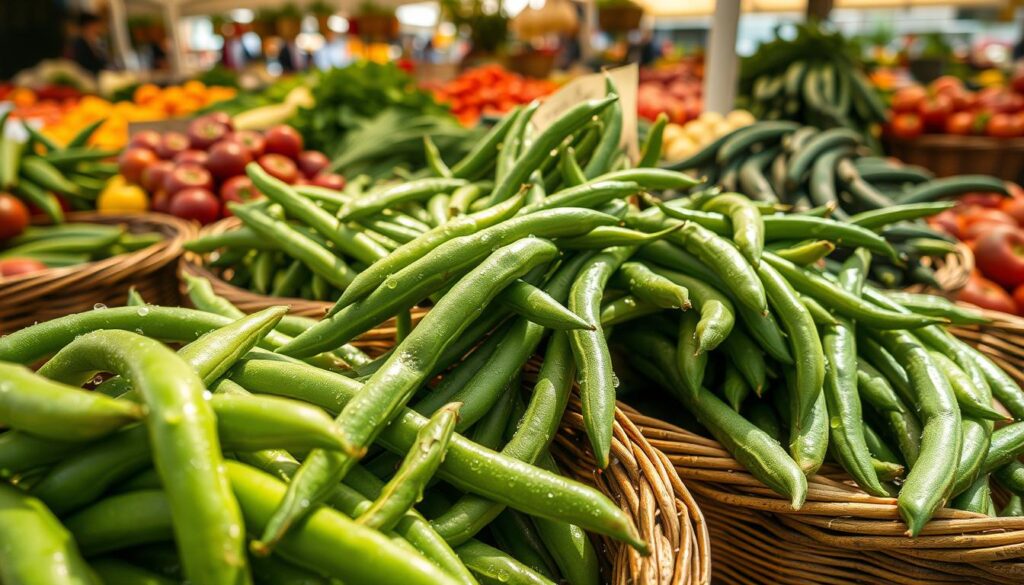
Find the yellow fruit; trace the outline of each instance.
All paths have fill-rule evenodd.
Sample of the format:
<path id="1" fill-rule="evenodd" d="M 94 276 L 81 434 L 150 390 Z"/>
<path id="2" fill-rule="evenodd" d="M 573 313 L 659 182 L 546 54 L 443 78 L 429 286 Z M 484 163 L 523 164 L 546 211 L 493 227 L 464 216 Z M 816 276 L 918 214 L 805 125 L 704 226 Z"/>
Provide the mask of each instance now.
<path id="1" fill-rule="evenodd" d="M 149 203 L 147 194 L 140 186 L 132 184 L 126 184 L 124 178 L 119 175 L 111 179 L 104 190 L 99 195 L 96 202 L 97 210 L 101 212 L 143 212 L 147 210 Z M 121 180 L 115 182 L 116 178 Z"/>

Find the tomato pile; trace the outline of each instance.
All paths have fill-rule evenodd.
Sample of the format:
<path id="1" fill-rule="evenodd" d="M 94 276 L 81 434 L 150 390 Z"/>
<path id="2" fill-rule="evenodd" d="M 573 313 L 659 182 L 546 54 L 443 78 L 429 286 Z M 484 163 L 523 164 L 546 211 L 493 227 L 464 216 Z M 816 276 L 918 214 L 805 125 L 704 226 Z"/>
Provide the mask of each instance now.
<path id="1" fill-rule="evenodd" d="M 464 126 L 474 126 L 482 115 L 497 115 L 508 111 L 517 105 L 527 103 L 556 91 L 557 85 L 552 81 L 528 78 L 508 71 L 501 66 L 495 64 L 469 69 L 451 81 L 432 88 L 435 99 L 450 106 L 452 112 Z"/>
<path id="2" fill-rule="evenodd" d="M 637 96 L 639 116 L 652 121 L 663 111 L 668 115 L 671 122 L 678 124 L 697 119 L 703 111 L 702 84 L 703 74 L 703 61 L 685 61 L 669 66 L 640 70 L 640 83 Z"/>
<path id="3" fill-rule="evenodd" d="M 1012 196 L 1008 198 L 987 194 L 973 194 L 962 197 L 956 207 L 934 217 L 931 221 L 932 225 L 964 241 L 974 251 L 975 269 L 968 284 L 958 294 L 958 299 L 986 308 L 1009 313 L 1024 314 L 1024 190 L 1018 185 L 1007 183 Z"/>
<path id="4" fill-rule="evenodd" d="M 979 135 L 1000 138 L 1011 138 L 1024 136 L 1024 95 L 1014 88 L 1024 88 L 1024 80 L 1009 87 L 988 87 L 975 92 L 967 89 L 959 79 L 947 75 L 937 79 L 926 87 L 917 85 L 904 88 L 894 93 L 891 100 L 892 117 L 887 132 L 896 138 L 911 139 L 926 133 L 958 135 Z"/>
<path id="5" fill-rule="evenodd" d="M 193 119 L 187 133 L 146 131 L 135 134 L 118 160 L 121 182 L 112 182 L 109 189 L 100 195 L 98 208 L 110 210 L 138 210 L 147 208 L 146 193 L 150 209 L 207 224 L 227 215 L 226 202 L 244 201 L 260 196 L 250 180 L 245 175 L 245 166 L 254 161 L 274 177 L 289 184 L 308 183 L 333 189 L 344 188 L 344 178 L 327 170 L 330 161 L 322 152 L 304 149 L 301 135 L 288 125 L 275 126 L 264 133 L 233 129 L 230 117 L 220 112 Z"/>

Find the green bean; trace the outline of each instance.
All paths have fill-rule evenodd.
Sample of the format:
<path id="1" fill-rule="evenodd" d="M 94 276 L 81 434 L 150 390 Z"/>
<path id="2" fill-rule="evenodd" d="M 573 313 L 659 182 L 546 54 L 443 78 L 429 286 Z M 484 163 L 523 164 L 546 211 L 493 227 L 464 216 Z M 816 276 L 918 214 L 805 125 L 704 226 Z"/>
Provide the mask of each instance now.
<path id="1" fill-rule="evenodd" d="M 138 545 L 171 541 L 173 537 L 171 514 L 167 497 L 162 490 L 141 490 L 107 497 L 67 518 L 64 523 L 85 555 L 92 556 L 116 551 Z"/>
<path id="2" fill-rule="evenodd" d="M 993 395 L 1007 410 L 1017 420 L 1024 420 L 1024 391 L 1003 369 L 998 366 L 989 358 L 968 344 L 962 343 L 963 348 L 982 372 Z"/>
<path id="3" fill-rule="evenodd" d="M 516 160 L 509 172 L 497 184 L 489 197 L 491 205 L 501 202 L 512 196 L 534 171 L 566 137 L 582 127 L 593 117 L 599 114 L 619 99 L 613 95 L 602 99 L 585 101 L 571 108 L 557 120 L 543 131 Z"/>
<path id="4" fill-rule="evenodd" d="M 487 169 L 492 163 L 499 144 L 503 141 L 510 128 L 521 114 L 522 107 L 518 106 L 508 113 L 482 138 L 472 148 L 461 160 L 451 167 L 453 177 L 468 179 L 473 178 Z"/>
<path id="5" fill-rule="evenodd" d="M 791 352 L 795 359 L 793 384 L 795 407 L 794 420 L 805 420 L 820 396 L 825 376 L 825 362 L 820 337 L 810 314 L 784 276 L 775 269 L 771 257 L 767 256 L 769 263 L 763 263 L 758 269 L 758 273 L 768 293 L 773 311 L 778 315 L 789 337 Z"/>
<path id="6" fill-rule="evenodd" d="M 1007 501 L 1006 505 L 1004 507 L 999 513 L 999 517 L 1017 517 L 1024 516 L 1024 502 L 1019 495 L 1013 494 Z"/>
<path id="7" fill-rule="evenodd" d="M 691 306 L 688 289 L 655 272 L 641 262 L 627 261 L 619 269 L 620 274 L 626 279 L 629 289 L 635 296 L 660 308 L 687 310 Z"/>
<path id="8" fill-rule="evenodd" d="M 873 458 L 872 462 L 877 461 L 883 463 L 899 463 L 900 459 L 885 442 L 885 441 L 870 424 L 864 423 L 863 434 L 865 438 L 865 442 Z M 878 467 L 875 467 L 877 475 Z M 885 481 L 880 476 L 880 480 Z"/>
<path id="9" fill-rule="evenodd" d="M 733 239 L 746 259 L 756 268 L 759 263 L 765 240 L 764 225 L 762 216 L 748 199 L 738 194 L 723 194 L 712 198 L 703 205 L 704 210 L 722 213 L 730 218 L 733 228 Z"/>
<path id="10" fill-rule="evenodd" d="M 534 521 L 538 534 L 553 558 L 566 582 L 572 585 L 596 585 L 599 581 L 599 568 L 596 553 L 586 533 L 577 526 L 537 517 Z M 546 452 L 541 454 L 539 461 L 541 467 L 557 473 L 558 469 L 550 453 Z"/>
<path id="11" fill-rule="evenodd" d="M 90 560 L 91 566 L 105 585 L 175 585 L 175 581 L 125 562 L 109 557 Z"/>
<path id="12" fill-rule="evenodd" d="M 908 526 L 908 534 L 915 537 L 938 508 L 946 501 L 954 480 L 955 468 L 960 456 L 962 437 L 961 417 L 952 389 L 927 350 L 908 333 L 903 331 L 881 331 L 876 333 L 885 348 L 906 367 L 916 393 L 915 402 L 925 420 L 918 463 L 909 472 L 898 497 L 898 507 L 901 515 Z"/>
<path id="13" fill-rule="evenodd" d="M 505 139 L 501 144 L 495 164 L 495 182 L 500 183 L 508 174 L 520 153 L 520 149 L 527 146 L 523 144 L 526 131 L 533 116 L 540 105 L 538 101 L 533 101 L 525 107 L 513 122 Z"/>
<path id="14" fill-rule="evenodd" d="M 438 148 L 431 139 L 428 134 L 423 137 L 425 156 L 428 168 L 432 171 L 435 176 L 443 178 L 452 178 L 453 174 L 451 170 L 444 161 Z"/>
<path id="15" fill-rule="evenodd" d="M 635 167 L 606 173 L 594 178 L 591 182 L 610 181 L 622 181 L 635 182 L 645 189 L 652 190 L 681 190 L 688 189 L 697 185 L 701 182 L 687 174 L 676 171 L 664 169 Z"/>
<path id="16" fill-rule="evenodd" d="M 332 581 L 327 578 L 287 562 L 277 557 L 255 557 L 250 560 L 253 568 L 255 582 L 259 585 L 331 585 Z"/>
<path id="17" fill-rule="evenodd" d="M 686 287 L 689 292 L 692 303 L 700 314 L 700 320 L 696 327 L 698 353 L 712 351 L 727 338 L 733 329 L 735 322 L 735 309 L 731 301 L 719 291 L 695 278 L 681 273 L 655 267 L 654 272 L 681 286 Z"/>
<path id="18" fill-rule="evenodd" d="M 703 385 L 708 358 L 708 352 L 701 351 L 698 339 L 697 328 L 699 327 L 698 318 L 693 312 L 688 311 L 683 313 L 679 321 L 678 338 L 675 356 L 676 367 L 682 376 L 683 388 L 694 396 L 699 393 Z"/>
<path id="19" fill-rule="evenodd" d="M 523 515 L 512 510 L 504 510 L 490 525 L 491 531 L 498 548 L 509 553 L 513 557 L 533 570 L 550 579 L 556 579 L 557 570 L 554 561 L 542 542 L 532 521 Z"/>
<path id="20" fill-rule="evenodd" d="M 279 544 L 283 555 L 299 565 L 353 584 L 377 582 L 380 578 L 379 567 L 387 566 L 389 578 L 405 583 L 454 584 L 458 582 L 428 560 L 404 547 L 397 547 L 390 539 L 378 532 L 361 526 L 329 508 L 318 508 L 309 515 L 308 520 L 285 536 Z M 285 492 L 286 486 L 271 476 L 242 464 L 228 461 L 225 466 L 249 530 L 258 531 L 265 526 Z M 363 562 L 351 562 L 356 557 Z"/>
<path id="21" fill-rule="evenodd" d="M 957 365 L 943 353 L 938 351 L 931 351 L 931 357 L 948 381 L 954 392 L 959 407 L 962 413 L 986 420 L 1005 420 L 1004 415 L 989 406 L 984 399 L 985 395 Z M 990 396 L 987 402 L 991 402 Z"/>
<path id="22" fill-rule="evenodd" d="M 615 300 L 603 303 L 601 308 L 600 319 L 601 325 L 606 328 L 644 316 L 660 312 L 662 310 L 658 306 L 630 295 L 626 295 Z"/>
<path id="23" fill-rule="evenodd" d="M 441 192 L 447 193 L 467 184 L 467 180 L 452 178 L 426 178 L 402 183 L 358 198 L 347 201 L 338 213 L 338 219 L 345 221 L 356 220 L 370 216 L 403 203 L 416 202 L 427 199 L 434 194 Z"/>
<path id="24" fill-rule="evenodd" d="M 970 325 L 987 324 L 992 321 L 979 312 L 959 306 L 943 297 L 931 295 L 908 293 L 900 291 L 885 291 L 886 296 L 908 309 L 914 312 L 948 319 L 953 325 Z"/>
<path id="25" fill-rule="evenodd" d="M 576 209 L 560 209 L 516 218 L 470 235 L 450 240 L 386 279 L 383 285 L 362 299 L 334 313 L 279 350 L 287 355 L 308 355 L 324 348 L 333 348 L 379 323 L 397 311 L 409 308 L 481 260 L 495 249 L 521 239 L 530 234 L 540 237 L 550 237 L 583 233 L 594 227 L 616 223 L 614 218 L 598 212 Z"/>
<path id="26" fill-rule="evenodd" d="M 4 583 L 15 585 L 99 585 L 100 581 L 82 558 L 71 535 L 40 501 L 29 496 L 17 488 L 0 483 L 0 576 Z"/>
<path id="27" fill-rule="evenodd" d="M 350 228 L 312 201 L 300 195 L 288 185 L 271 176 L 255 163 L 250 163 L 246 168 L 247 173 L 257 188 L 270 200 L 282 206 L 288 214 L 304 222 L 346 254 L 360 261 L 370 264 L 386 256 L 388 251 L 363 234 Z"/>
<path id="28" fill-rule="evenodd" d="M 816 263 L 823 258 L 829 255 L 836 247 L 833 243 L 827 240 L 816 240 L 790 247 L 771 250 L 778 256 L 797 265 L 804 266 Z"/>
<path id="29" fill-rule="evenodd" d="M 724 447 L 731 454 L 754 476 L 770 488 L 790 499 L 791 506 L 796 510 L 803 506 L 807 490 L 807 482 L 803 472 L 790 457 L 777 441 L 745 419 L 703 387 L 695 394 L 680 390 L 685 388 L 678 369 L 673 362 L 674 349 L 669 341 L 655 334 L 630 331 L 628 339 L 637 352 L 650 358 L 669 379 L 666 389 L 684 404 Z"/>
<path id="30" fill-rule="evenodd" d="M 953 508 L 987 515 L 988 505 L 991 497 L 989 479 L 987 475 L 978 478 L 970 484 L 968 488 L 953 499 L 949 505 Z"/>
<path id="31" fill-rule="evenodd" d="M 622 103 L 616 99 L 605 112 L 600 116 L 605 125 L 604 131 L 601 135 L 597 145 L 584 170 L 585 177 L 593 178 L 607 171 L 610 167 L 614 156 L 620 149 L 620 143 L 623 127 Z M 606 76 L 606 96 L 617 96 L 617 91 L 610 77 Z"/>
<path id="32" fill-rule="evenodd" d="M 817 472 L 823 462 L 828 450 L 830 421 L 824 392 L 819 390 L 810 410 L 798 419 L 798 403 L 790 398 L 795 392 L 796 376 L 793 368 L 786 367 L 784 376 L 786 384 L 782 387 L 773 390 L 780 397 L 784 397 L 789 406 L 790 433 L 789 438 L 789 452 L 796 463 L 808 477 Z"/>
<path id="33" fill-rule="evenodd" d="M 761 401 L 752 401 L 747 403 L 743 414 L 749 421 L 776 441 L 780 443 L 783 441 L 783 433 L 779 422 L 771 406 Z"/>
<path id="34" fill-rule="evenodd" d="M 79 388 L 52 382 L 22 366 L 0 363 L 0 422 L 11 429 L 20 430 L 42 438 L 69 441 L 83 441 L 103 437 L 127 424 L 143 418 L 143 411 L 138 405 L 114 400 L 99 393 L 83 391 Z"/>
<path id="35" fill-rule="evenodd" d="M 434 196 L 427 202 L 427 208 L 435 227 L 445 224 L 450 219 L 449 214 L 449 209 L 450 195 L 441 193 Z"/>
<path id="36" fill-rule="evenodd" d="M 894 435 L 904 460 L 912 466 L 916 463 L 920 449 L 921 426 L 915 415 L 894 392 L 887 379 L 864 360 L 858 360 L 858 389 L 862 398 L 868 402 L 880 415 L 885 421 Z"/>
<path id="37" fill-rule="evenodd" d="M 645 142 L 642 149 L 641 159 L 637 162 L 637 167 L 656 167 L 661 158 L 664 130 L 668 122 L 668 116 L 661 112 L 649 129 Z"/>
<path id="38" fill-rule="evenodd" d="M 647 233 L 614 226 L 601 226 L 584 235 L 571 238 L 559 239 L 558 244 L 561 249 L 600 249 L 618 246 L 637 246 L 647 244 L 661 239 L 679 228 L 676 226 L 650 233 Z"/>
<path id="39" fill-rule="evenodd" d="M 572 330 L 569 335 L 574 356 L 580 372 L 579 382 L 584 422 L 599 468 L 605 468 L 609 461 L 613 426 L 617 380 L 614 375 L 609 351 L 603 330 L 598 326 L 592 330 Z M 600 304 L 604 289 L 610 277 L 634 252 L 635 248 L 617 247 L 608 249 L 589 259 L 580 270 L 569 295 L 569 309 L 588 322 L 598 325 L 600 320 Z"/>
<path id="40" fill-rule="evenodd" d="M 75 443 L 38 438 L 19 431 L 12 430 L 0 434 L 0 476 L 7 478 L 35 469 L 39 469 L 57 462 L 74 453 L 81 450 L 85 445 L 81 443 Z"/>
<path id="41" fill-rule="evenodd" d="M 1019 461 L 1014 461 L 994 471 L 993 475 L 1007 490 L 1014 494 L 1024 497 L 1024 464 Z"/>
<path id="42" fill-rule="evenodd" d="M 519 279 L 500 293 L 498 299 L 515 312 L 533 322 L 548 328 L 559 330 L 568 329 L 584 329 L 595 330 L 595 325 L 590 323 L 560 303 L 543 290 Z"/>
<path id="43" fill-rule="evenodd" d="M 431 419 L 418 433 L 417 440 L 393 478 L 387 484 L 380 495 L 357 519 L 357 523 L 380 530 L 391 530 L 408 510 L 422 498 L 423 488 L 433 475 L 444 456 L 458 416 L 459 403 L 453 403 L 437 412 Z"/>
<path id="44" fill-rule="evenodd" d="M 551 209 L 571 207 L 594 208 L 613 200 L 624 198 L 639 192 L 642 188 L 638 183 L 626 181 L 617 181 L 595 180 L 550 194 L 542 201 L 525 206 L 517 214 L 525 215 Z"/>
<path id="45" fill-rule="evenodd" d="M 70 343 L 47 363 L 47 370 L 60 381 L 82 383 L 99 371 L 115 372 L 131 380 L 153 414 L 147 418 L 146 425 L 156 467 L 166 488 L 174 515 L 175 534 L 189 579 L 203 582 L 234 583 L 247 581 L 242 526 L 238 507 L 231 495 L 224 471 L 216 430 L 216 420 L 211 407 L 203 398 L 206 386 L 182 358 L 161 344 L 137 334 L 120 331 L 98 331 L 81 336 Z"/>
<path id="46" fill-rule="evenodd" d="M 741 330 L 735 328 L 723 342 L 722 347 L 734 366 L 740 373 L 757 396 L 761 396 L 766 385 L 767 375 L 767 365 L 762 351 L 752 339 Z"/>
<path id="47" fill-rule="evenodd" d="M 457 218 L 442 226 L 432 229 L 394 251 L 385 258 L 373 264 L 365 271 L 359 274 L 350 286 L 343 292 L 342 296 L 329 314 L 333 314 L 348 304 L 364 296 L 382 284 L 391 276 L 414 262 L 430 251 L 451 240 L 489 228 L 510 218 L 522 207 L 524 197 L 520 195 L 504 203 L 464 217 Z"/>
<path id="48" fill-rule="evenodd" d="M 898 313 L 879 308 L 872 303 L 842 290 L 823 277 L 805 270 L 767 251 L 763 257 L 776 270 L 798 291 L 829 305 L 831 308 L 845 317 L 856 320 L 860 324 L 878 329 L 911 329 L 945 322 L 942 319 L 909 313 Z"/>
<path id="49" fill-rule="evenodd" d="M 801 302 L 807 309 L 816 325 L 823 326 L 830 326 L 835 325 L 840 321 L 812 297 L 800 295 L 799 298 Z"/>
<path id="50" fill-rule="evenodd" d="M 575 187 L 587 182 L 587 178 L 582 170 L 579 166 L 576 159 L 575 151 L 570 145 L 561 151 L 559 166 L 559 170 L 562 176 L 563 183 L 569 187 Z"/>
<path id="51" fill-rule="evenodd" d="M 695 256 L 723 280 L 729 283 L 733 294 L 739 303 L 758 313 L 764 313 L 767 309 L 767 302 L 763 286 L 753 268 L 732 244 L 693 222 L 686 222 L 680 230 L 666 236 L 666 240 L 676 243 Z M 655 230 L 679 224 L 678 220 L 658 218 L 645 212 L 627 219 L 627 223 L 634 222 L 643 229 Z"/>
<path id="52" fill-rule="evenodd" d="M 744 378 L 735 367 L 726 367 L 724 373 L 724 378 L 721 385 L 722 396 L 733 410 L 740 412 L 743 403 L 749 393 L 750 389 Z"/>
<path id="53" fill-rule="evenodd" d="M 506 583 L 510 585 L 554 585 L 554 582 L 503 552 L 478 541 L 470 541 L 456 548 L 456 552 L 466 565 L 480 580 L 482 584 L 489 585 L 500 583 Z"/>
<path id="54" fill-rule="evenodd" d="M 446 294 L 354 398 L 344 408 L 338 419 L 344 442 L 347 446 L 347 454 L 330 454 L 319 450 L 312 453 L 289 486 L 289 496 L 264 533 L 263 543 L 274 542 L 297 517 L 307 511 L 309 502 L 322 497 L 324 487 L 337 483 L 354 461 L 353 457 L 361 456 L 369 442 L 397 415 L 416 388 L 425 380 L 441 352 L 468 327 L 469 323 L 507 283 L 540 264 L 551 260 L 557 251 L 551 243 L 534 238 L 526 238 L 497 251 Z"/>
<path id="55" fill-rule="evenodd" d="M 297 231 L 284 222 L 272 218 L 264 213 L 231 203 L 229 207 L 235 215 L 256 232 L 287 250 L 289 254 L 303 262 L 309 269 L 329 282 L 342 289 L 348 286 L 355 277 L 352 269 L 339 258 L 310 238 Z"/>

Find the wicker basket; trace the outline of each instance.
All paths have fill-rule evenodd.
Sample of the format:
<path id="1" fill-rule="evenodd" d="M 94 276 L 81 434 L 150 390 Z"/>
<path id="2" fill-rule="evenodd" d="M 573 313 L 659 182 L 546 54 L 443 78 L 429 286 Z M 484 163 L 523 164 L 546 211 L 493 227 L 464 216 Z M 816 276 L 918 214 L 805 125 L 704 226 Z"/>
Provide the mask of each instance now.
<path id="1" fill-rule="evenodd" d="M 700 508 L 674 469 L 668 457 L 649 443 L 631 417 L 635 411 L 620 403 L 616 413 L 612 449 L 612 462 L 608 469 L 598 472 L 586 435 L 578 397 L 573 396 L 552 449 L 563 470 L 578 480 L 595 487 L 616 501 L 634 520 L 642 536 L 651 545 L 651 555 L 643 557 L 626 545 L 606 537 L 601 538 L 598 550 L 603 562 L 604 582 L 620 585 L 701 584 L 710 582 L 711 556 L 708 532 Z"/>
<path id="2" fill-rule="evenodd" d="M 942 259 L 925 258 L 924 261 L 930 262 L 936 279 L 941 287 L 941 291 L 927 291 L 939 294 L 948 294 L 957 292 L 967 284 L 975 265 L 973 252 L 966 243 L 958 242 L 955 253 L 948 254 Z"/>
<path id="3" fill-rule="evenodd" d="M 1006 180 L 1015 181 L 1019 180 L 1024 169 L 1024 138 L 1012 139 L 1003 139 L 978 136 L 936 135 L 925 135 L 911 140 L 888 138 L 886 145 L 887 152 L 905 163 L 923 166 L 942 177 L 966 174 L 982 174 L 995 176 Z"/>
<path id="4" fill-rule="evenodd" d="M 1024 318 L 1000 312 L 984 309 L 960 302 L 990 319 L 991 323 L 984 325 L 952 328 L 955 334 L 973 345 L 991 358 L 1020 384 L 1024 385 Z"/>
<path id="5" fill-rule="evenodd" d="M 183 243 L 195 235 L 195 227 L 190 223 L 168 215 L 151 213 L 128 215 L 116 215 L 82 212 L 68 214 L 67 221 L 125 225 L 130 232 L 158 231 L 166 235 L 166 240 L 137 251 L 79 265 L 42 271 L 0 281 L 0 332 L 11 332 L 37 322 L 91 309 L 98 304 L 118 305 L 123 303 L 129 288 L 134 286 L 149 302 L 172 306 L 179 304 L 178 288 L 175 275 L 176 261 L 183 251 Z"/>
<path id="6" fill-rule="evenodd" d="M 823 583 L 1024 583 L 1024 518 L 994 518 L 952 509 L 941 509 L 917 539 L 905 536 L 906 525 L 899 519 L 895 499 L 870 496 L 851 484 L 846 473 L 829 464 L 809 480 L 807 503 L 798 511 L 792 510 L 788 501 L 775 494 L 743 469 L 717 442 L 652 418 L 629 413 L 653 446 L 667 455 L 696 498 L 706 517 L 712 540 L 712 559 L 716 580 L 724 583 L 779 582 Z"/>

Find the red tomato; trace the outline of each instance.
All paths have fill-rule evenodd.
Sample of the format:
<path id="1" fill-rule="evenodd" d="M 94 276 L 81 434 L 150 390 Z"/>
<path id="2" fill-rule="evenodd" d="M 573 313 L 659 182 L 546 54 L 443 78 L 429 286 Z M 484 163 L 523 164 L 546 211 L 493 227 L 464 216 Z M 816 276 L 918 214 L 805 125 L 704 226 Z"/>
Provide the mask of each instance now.
<path id="1" fill-rule="evenodd" d="M 1024 225 L 1024 199 L 1012 198 L 1005 198 L 1000 201 L 999 206 L 1000 210 L 1016 220 L 1019 225 Z"/>
<path id="2" fill-rule="evenodd" d="M 1012 138 L 1020 135 L 1022 129 L 1019 121 L 1019 117 L 1003 113 L 996 113 L 991 116 L 986 124 L 985 131 L 988 136 L 1003 138 Z"/>
<path id="3" fill-rule="evenodd" d="M 172 196 L 168 210 L 173 215 L 185 219 L 195 220 L 202 224 L 212 223 L 220 218 L 221 202 L 213 193 L 206 189 L 200 188 L 189 188 L 178 192 Z"/>
<path id="4" fill-rule="evenodd" d="M 939 94 L 932 98 L 921 103 L 918 110 L 925 127 L 933 129 L 944 129 L 947 119 L 953 112 L 953 100 L 949 95 Z"/>
<path id="5" fill-rule="evenodd" d="M 895 116 L 890 125 L 890 133 L 897 138 L 906 139 L 911 139 L 915 138 L 923 133 L 924 128 L 921 117 L 916 114 L 908 113 L 903 113 Z"/>
<path id="6" fill-rule="evenodd" d="M 933 92 L 937 94 L 950 92 L 954 91 L 961 92 L 965 89 L 963 83 L 959 78 L 949 75 L 945 75 L 938 78 L 931 82 L 930 87 Z"/>
<path id="7" fill-rule="evenodd" d="M 957 293 L 957 300 L 973 304 L 983 308 L 1012 314 L 1017 312 L 1017 306 L 1013 299 L 1002 287 L 976 273 L 971 276 L 965 287 Z"/>
<path id="8" fill-rule="evenodd" d="M 960 234 L 966 240 L 973 240 L 985 235 L 999 227 L 1017 227 L 1017 223 L 1014 218 L 997 209 L 991 208 L 981 208 L 960 216 Z"/>
<path id="9" fill-rule="evenodd" d="M 46 270 L 47 266 L 39 260 L 28 258 L 8 258 L 4 259 L 0 259 L 0 278 L 7 277 L 12 277 L 24 274 Z"/>
<path id="10" fill-rule="evenodd" d="M 973 132 L 975 119 L 975 115 L 970 112 L 961 111 L 955 113 L 950 116 L 946 123 L 945 130 L 948 134 L 961 135 L 968 135 Z"/>
<path id="11" fill-rule="evenodd" d="M 922 86 L 911 86 L 898 91 L 893 95 L 891 105 L 892 110 L 897 113 L 904 113 L 917 112 L 921 104 L 927 98 L 927 92 Z"/>
<path id="12" fill-rule="evenodd" d="M 27 226 L 29 222 L 29 212 L 23 201 L 8 193 L 0 193 L 0 242 L 21 234 Z"/>
<path id="13" fill-rule="evenodd" d="M 1021 308 L 1024 308 L 1024 284 L 1014 289 L 1012 296 L 1012 298 L 1018 309 L 1018 315 L 1020 312 Z"/>

